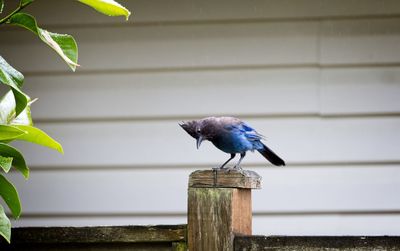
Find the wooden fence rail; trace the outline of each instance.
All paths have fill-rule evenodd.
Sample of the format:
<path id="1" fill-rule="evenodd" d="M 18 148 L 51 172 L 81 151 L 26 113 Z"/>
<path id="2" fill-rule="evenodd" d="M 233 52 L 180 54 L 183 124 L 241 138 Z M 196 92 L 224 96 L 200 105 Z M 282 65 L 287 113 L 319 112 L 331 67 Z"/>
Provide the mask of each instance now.
<path id="1" fill-rule="evenodd" d="M 57 250 L 65 251 L 76 250 L 91 250 L 95 251 L 106 250 L 130 250 L 153 251 L 157 250 L 164 251 L 181 251 L 186 250 L 186 225 L 165 225 L 163 226 L 123 226 L 81 227 L 37 227 L 15 228 L 12 231 L 12 241 L 11 245 L 4 242 L 0 242 L 0 250 L 54 251 Z"/>
<path id="2" fill-rule="evenodd" d="M 239 236 L 235 238 L 235 246 L 234 251 L 264 251 L 268 250 L 293 251 L 293 250 L 300 251 L 317 251 L 321 250 L 332 251 L 373 251 L 396 251 L 400 250 L 400 237 L 390 236 L 268 236 Z"/>

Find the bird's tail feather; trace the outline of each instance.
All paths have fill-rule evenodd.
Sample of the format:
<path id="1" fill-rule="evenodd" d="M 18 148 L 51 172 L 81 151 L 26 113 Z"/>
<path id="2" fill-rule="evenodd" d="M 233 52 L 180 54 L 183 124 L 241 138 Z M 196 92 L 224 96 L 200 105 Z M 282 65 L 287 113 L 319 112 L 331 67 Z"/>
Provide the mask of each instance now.
<path id="1" fill-rule="evenodd" d="M 258 150 L 264 157 L 274 165 L 279 166 L 285 166 L 285 162 L 270 149 L 266 146 L 263 143 L 263 148 Z"/>

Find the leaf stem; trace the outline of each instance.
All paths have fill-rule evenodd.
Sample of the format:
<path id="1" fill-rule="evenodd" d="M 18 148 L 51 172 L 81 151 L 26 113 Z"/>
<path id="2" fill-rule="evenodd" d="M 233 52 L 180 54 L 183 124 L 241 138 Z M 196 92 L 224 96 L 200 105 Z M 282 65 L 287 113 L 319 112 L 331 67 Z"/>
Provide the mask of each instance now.
<path id="1" fill-rule="evenodd" d="M 21 0 L 17 8 L 9 14 L 3 18 L 1 19 L 0 20 L 0 25 L 1 25 L 6 22 L 15 14 L 19 12 L 27 6 L 32 3 L 32 1 L 26 2 L 28 3 L 23 4 L 23 1 Z"/>

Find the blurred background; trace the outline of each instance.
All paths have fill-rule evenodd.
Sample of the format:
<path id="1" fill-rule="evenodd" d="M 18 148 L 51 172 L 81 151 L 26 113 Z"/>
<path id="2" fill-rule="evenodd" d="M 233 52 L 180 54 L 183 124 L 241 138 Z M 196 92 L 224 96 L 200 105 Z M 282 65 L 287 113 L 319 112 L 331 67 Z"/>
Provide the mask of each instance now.
<path id="1" fill-rule="evenodd" d="M 24 89 L 32 98 L 40 98 L 32 107 L 36 125 L 63 144 L 65 155 L 34 145 L 16 144 L 23 151 L 31 168 L 31 177 L 27 182 L 15 172 L 11 176 L 19 191 L 23 207 L 23 215 L 13 226 L 70 226 L 186 223 L 187 176 L 196 169 L 209 169 L 223 163 L 229 156 L 206 143 L 197 151 L 195 141 L 178 126 L 178 122 L 210 116 L 231 115 L 245 120 L 268 138 L 265 143 L 287 162 L 287 167 L 273 167 L 258 153 L 248 153 L 242 167 L 258 172 L 263 178 L 263 190 L 253 191 L 253 233 L 271 235 L 400 235 L 400 2 L 396 0 L 296 0 L 253 0 L 249 1 L 229 0 L 152 0 L 118 1 L 134 12 L 127 23 L 121 18 L 106 17 L 75 1 L 39 0 L 28 7 L 27 11 L 35 15 L 40 26 L 52 32 L 73 34 L 78 43 L 80 68 L 73 74 L 57 55 L 32 34 L 20 28 L 2 29 L 0 41 L 0 54 L 26 77 Z"/>

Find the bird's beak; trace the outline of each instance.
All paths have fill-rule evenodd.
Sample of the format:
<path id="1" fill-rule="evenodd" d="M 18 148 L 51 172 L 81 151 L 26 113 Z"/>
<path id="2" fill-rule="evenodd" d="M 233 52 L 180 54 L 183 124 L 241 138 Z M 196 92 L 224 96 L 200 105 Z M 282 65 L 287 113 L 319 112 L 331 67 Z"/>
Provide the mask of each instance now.
<path id="1" fill-rule="evenodd" d="M 196 144 L 198 150 L 203 140 L 203 137 L 201 136 L 200 135 L 197 139 Z"/>

